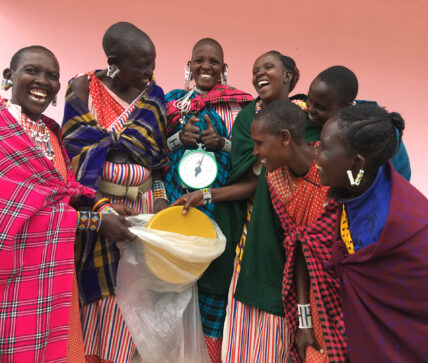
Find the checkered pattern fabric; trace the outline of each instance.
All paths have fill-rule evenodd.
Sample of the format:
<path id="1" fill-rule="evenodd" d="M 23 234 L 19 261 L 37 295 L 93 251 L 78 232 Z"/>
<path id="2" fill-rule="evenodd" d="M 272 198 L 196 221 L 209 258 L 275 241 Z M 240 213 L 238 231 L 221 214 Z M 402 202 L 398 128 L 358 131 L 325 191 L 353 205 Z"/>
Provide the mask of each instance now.
<path id="1" fill-rule="evenodd" d="M 70 313 L 74 255 L 73 251 L 76 231 L 76 212 L 69 204 L 71 200 L 83 195 L 93 197 L 95 192 L 75 182 L 73 171 L 64 150 L 62 149 L 67 165 L 67 182 L 61 175 L 51 162 L 35 144 L 5 107 L 5 102 L 0 102 L 0 277 L 0 354 L 2 361 L 19 362 L 65 361 Z M 42 120 L 58 137 L 59 129 L 57 123 L 43 116 Z"/>
<path id="2" fill-rule="evenodd" d="M 335 230 L 337 223 L 337 204 L 331 200 L 321 215 L 310 226 L 296 226 L 271 184 L 269 187 L 272 198 L 273 205 L 279 217 L 284 231 L 285 238 L 283 244 L 286 251 L 286 259 L 282 291 L 284 307 L 292 343 L 294 341 L 298 325 L 297 298 L 294 280 L 294 271 L 295 249 L 296 243 L 301 243 L 307 264 L 313 292 L 318 310 L 319 317 L 328 354 L 329 362 L 344 362 L 347 358 L 347 349 L 345 337 L 345 331 L 339 293 L 339 282 L 337 277 L 333 272 L 325 270 L 323 266 L 331 258 L 331 248 L 334 242 Z M 295 345 L 291 345 L 291 352 L 293 359 L 297 362 L 301 361 Z"/>
<path id="3" fill-rule="evenodd" d="M 225 316 L 225 312 L 227 301 L 227 296 L 200 292 L 198 294 L 199 300 L 199 304 L 204 335 L 210 337 L 217 338 L 221 338 L 223 333 L 223 327 Z"/>

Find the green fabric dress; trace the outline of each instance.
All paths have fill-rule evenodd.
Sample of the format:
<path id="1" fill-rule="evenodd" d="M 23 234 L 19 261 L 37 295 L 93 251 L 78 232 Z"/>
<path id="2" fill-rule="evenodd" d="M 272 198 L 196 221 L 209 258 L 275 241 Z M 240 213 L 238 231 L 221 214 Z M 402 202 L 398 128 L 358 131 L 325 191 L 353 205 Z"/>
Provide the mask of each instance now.
<path id="1" fill-rule="evenodd" d="M 281 293 L 283 271 L 285 260 L 285 252 L 282 245 L 283 233 L 279 220 L 273 208 L 265 175 L 265 169 L 262 168 L 254 198 L 254 204 L 245 244 L 240 273 L 236 288 L 234 297 L 241 302 L 279 316 L 284 316 Z M 241 236 L 246 215 L 247 201 L 216 203 L 215 218 L 227 239 L 225 252 L 213 262 L 199 281 L 199 290 L 206 292 L 227 295 L 233 271 L 236 246 Z M 227 184 L 232 184 L 242 178 L 254 165 L 256 158 L 253 154 L 253 142 L 251 138 L 251 126 L 255 113 L 256 99 L 242 109 L 238 115 L 232 128 L 232 167 Z M 313 128 L 307 119 L 306 129 L 308 142 L 319 140 L 320 128 Z"/>

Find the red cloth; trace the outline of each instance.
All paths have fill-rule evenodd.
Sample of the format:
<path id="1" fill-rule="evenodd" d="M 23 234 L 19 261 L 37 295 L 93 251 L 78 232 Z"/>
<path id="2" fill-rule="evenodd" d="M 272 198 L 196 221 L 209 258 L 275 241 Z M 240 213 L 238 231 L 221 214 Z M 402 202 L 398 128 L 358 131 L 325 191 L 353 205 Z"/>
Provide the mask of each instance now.
<path id="1" fill-rule="evenodd" d="M 315 199 L 314 209 L 307 203 L 311 201 L 312 194 L 325 193 L 326 189 L 322 190 L 306 180 L 308 190 L 296 193 L 297 198 L 303 200 L 307 208 L 306 214 L 311 213 L 310 219 L 301 216 L 297 203 L 289 212 L 271 183 L 269 187 L 274 208 L 281 222 L 285 238 L 283 243 L 286 254 L 282 292 L 285 314 L 290 333 L 291 349 L 292 358 L 297 362 L 301 361 L 294 343 L 298 325 L 297 299 L 296 288 L 294 281 L 294 273 L 295 249 L 296 243 L 301 243 L 303 253 L 307 263 L 313 293 L 327 351 L 329 362 L 344 362 L 347 357 L 346 343 L 344 333 L 344 326 L 339 295 L 339 284 L 338 279 L 334 272 L 327 272 L 323 265 L 330 259 L 334 233 L 337 217 L 337 204 L 332 201 L 327 205 L 321 215 L 319 197 Z M 307 176 L 314 184 L 319 184 L 319 175 L 311 169 Z M 304 221 L 311 225 L 298 225 Z"/>
<path id="2" fill-rule="evenodd" d="M 67 164 L 67 182 L 63 179 L 58 171 L 20 126 L 11 114 L 5 109 L 4 105 L 0 105 L 0 176 L 1 180 L 0 197 L 0 295 L 2 301 L 0 319 L 0 355 L 4 361 L 29 362 L 65 360 L 69 325 L 74 257 L 74 246 L 77 212 L 69 205 L 70 199 L 85 195 L 93 198 L 93 191 L 75 182 L 73 171 L 63 148 L 61 149 Z M 52 120 L 43 116 L 42 120 L 58 137 L 59 126 Z"/>
<path id="3" fill-rule="evenodd" d="M 335 268 L 339 277 L 349 354 L 351 362 L 423 362 L 428 360 L 428 203 L 426 197 L 390 167 L 392 185 L 389 213 L 382 233 L 378 241 L 352 254 L 348 253 L 345 246 L 338 233 L 338 225 L 335 237 L 332 259 L 329 265 Z"/>
<path id="4" fill-rule="evenodd" d="M 221 338 L 216 338 L 205 336 L 204 335 L 206 345 L 207 345 L 208 352 L 211 363 L 221 363 L 221 355 L 222 343 L 223 339 Z"/>
<path id="5" fill-rule="evenodd" d="M 96 111 L 97 117 L 97 122 L 102 128 L 107 129 L 117 120 L 120 115 L 124 112 L 125 108 L 116 101 L 113 97 L 108 91 L 102 82 L 97 78 L 93 72 L 88 72 L 87 74 L 90 79 L 89 89 L 92 97 L 92 101 Z"/>

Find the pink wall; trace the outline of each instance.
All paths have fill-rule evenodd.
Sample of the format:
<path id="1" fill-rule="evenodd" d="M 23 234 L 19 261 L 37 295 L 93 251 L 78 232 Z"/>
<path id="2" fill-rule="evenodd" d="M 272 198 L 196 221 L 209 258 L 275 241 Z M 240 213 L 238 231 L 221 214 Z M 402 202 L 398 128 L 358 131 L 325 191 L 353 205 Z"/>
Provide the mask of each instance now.
<path id="1" fill-rule="evenodd" d="M 321 70 L 336 64 L 346 65 L 357 74 L 360 84 L 359 98 L 375 100 L 389 109 L 400 112 L 407 122 L 404 140 L 411 159 L 413 184 L 428 196 L 426 150 L 428 123 L 425 107 L 425 99 L 428 95 L 428 57 L 427 38 L 428 0 L 309 0 L 300 2 L 284 0 L 257 1 L 219 0 L 213 2 L 160 0 L 120 1 L 107 0 L 63 1 L 40 0 L 36 2 L 27 0 L 13 1 L 2 0 L 0 6 L 0 29 L 1 37 L 0 68 L 6 67 L 13 53 L 19 48 L 32 44 L 41 44 L 51 49 L 60 60 L 62 88 L 57 109 L 50 108 L 47 113 L 60 121 L 62 117 L 63 98 L 67 80 L 76 73 L 106 66 L 100 39 L 108 26 L 117 21 L 127 20 L 135 24 L 151 35 L 157 49 L 157 80 L 166 91 L 183 86 L 183 67 L 190 56 L 192 46 L 198 39 L 208 36 L 217 39 L 224 47 L 226 61 L 229 65 L 230 84 L 255 94 L 251 84 L 251 68 L 256 57 L 267 50 L 276 49 L 295 58 L 301 72 L 301 80 L 296 88 L 297 92 L 306 92 L 311 81 Z"/>

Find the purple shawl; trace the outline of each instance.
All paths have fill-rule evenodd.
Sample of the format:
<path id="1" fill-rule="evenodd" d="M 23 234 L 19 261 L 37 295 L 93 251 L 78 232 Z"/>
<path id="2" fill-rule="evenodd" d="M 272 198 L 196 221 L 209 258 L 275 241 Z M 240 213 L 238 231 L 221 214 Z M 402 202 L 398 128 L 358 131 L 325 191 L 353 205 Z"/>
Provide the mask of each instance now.
<path id="1" fill-rule="evenodd" d="M 428 202 L 424 195 L 417 190 L 389 165 L 392 183 L 390 208 L 383 232 L 377 242 L 349 255 L 341 239 L 336 240 L 329 265 L 337 270 L 340 281 L 341 296 L 349 353 L 351 362 L 420 362 L 428 360 L 428 236 L 427 232 L 428 220 Z"/>

